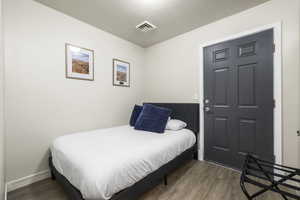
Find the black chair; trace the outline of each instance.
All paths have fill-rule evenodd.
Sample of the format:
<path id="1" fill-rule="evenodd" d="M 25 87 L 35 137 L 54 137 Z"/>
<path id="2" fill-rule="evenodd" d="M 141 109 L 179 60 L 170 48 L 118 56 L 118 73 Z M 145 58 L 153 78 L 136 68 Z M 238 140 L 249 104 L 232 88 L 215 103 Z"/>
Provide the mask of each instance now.
<path id="1" fill-rule="evenodd" d="M 252 200 L 257 197 L 268 191 L 272 191 L 280 194 L 284 200 L 288 200 L 288 198 L 300 200 L 299 191 L 300 193 L 300 187 L 296 186 L 300 184 L 300 179 L 295 177 L 300 175 L 300 169 L 298 169 L 277 164 L 263 160 L 257 158 L 252 155 L 247 155 L 245 161 L 242 171 L 240 182 L 240 185 L 243 192 L 248 199 L 248 200 Z M 245 182 L 256 186 L 261 189 L 253 194 L 250 194 L 245 186 Z"/>

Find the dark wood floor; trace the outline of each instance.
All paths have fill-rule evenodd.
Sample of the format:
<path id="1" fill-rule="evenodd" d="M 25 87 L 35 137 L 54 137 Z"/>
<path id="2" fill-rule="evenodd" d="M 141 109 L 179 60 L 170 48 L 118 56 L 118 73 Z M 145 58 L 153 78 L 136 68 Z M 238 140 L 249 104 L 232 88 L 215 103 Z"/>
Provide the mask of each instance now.
<path id="1" fill-rule="evenodd" d="M 165 186 L 161 184 L 141 197 L 140 200 L 246 200 L 240 189 L 239 182 L 239 173 L 235 171 L 204 162 L 192 161 L 187 164 L 169 176 L 169 185 Z M 8 200 L 67 200 L 67 197 L 61 187 L 54 181 L 48 179 L 20 189 L 19 189 L 8 194 Z M 269 192 L 255 200 L 279 200 L 281 199 L 280 195 Z M 255 191 L 257 188 L 249 186 L 250 190 Z"/>

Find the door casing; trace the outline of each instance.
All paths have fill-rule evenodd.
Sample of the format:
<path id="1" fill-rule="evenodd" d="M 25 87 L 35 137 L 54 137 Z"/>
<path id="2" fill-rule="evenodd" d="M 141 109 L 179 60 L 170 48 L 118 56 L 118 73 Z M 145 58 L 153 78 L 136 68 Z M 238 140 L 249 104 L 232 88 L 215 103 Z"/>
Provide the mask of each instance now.
<path id="1" fill-rule="evenodd" d="M 274 117 L 274 146 L 275 162 L 282 165 L 282 51 L 282 22 L 278 22 L 276 23 L 267 25 L 250 30 L 237 34 L 221 39 L 204 43 L 200 45 L 200 56 L 199 69 L 200 89 L 199 93 L 200 115 L 199 152 L 198 151 L 199 158 L 198 156 L 199 161 L 204 159 L 204 116 L 204 105 L 203 101 L 204 97 L 204 75 L 203 71 L 204 67 L 204 62 L 203 51 L 204 47 L 224 42 L 229 40 L 233 40 L 264 31 L 269 29 L 273 29 L 274 33 L 274 42 L 275 46 L 274 59 L 274 75 L 274 98 L 275 102 Z"/>

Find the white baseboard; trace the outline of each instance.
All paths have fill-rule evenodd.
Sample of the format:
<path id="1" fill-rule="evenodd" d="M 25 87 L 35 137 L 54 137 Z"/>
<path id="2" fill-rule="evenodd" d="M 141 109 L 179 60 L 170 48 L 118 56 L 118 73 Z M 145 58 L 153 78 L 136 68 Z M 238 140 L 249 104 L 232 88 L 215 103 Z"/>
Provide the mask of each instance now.
<path id="1" fill-rule="evenodd" d="M 46 179 L 50 177 L 50 171 L 48 170 L 44 170 L 46 171 L 39 172 L 22 178 L 8 182 L 6 184 L 6 188 L 7 192 L 10 192 L 15 190 L 29 185 L 42 180 Z"/>
<path id="2" fill-rule="evenodd" d="M 4 198 L 4 200 L 7 200 L 7 184 L 5 184 Z"/>

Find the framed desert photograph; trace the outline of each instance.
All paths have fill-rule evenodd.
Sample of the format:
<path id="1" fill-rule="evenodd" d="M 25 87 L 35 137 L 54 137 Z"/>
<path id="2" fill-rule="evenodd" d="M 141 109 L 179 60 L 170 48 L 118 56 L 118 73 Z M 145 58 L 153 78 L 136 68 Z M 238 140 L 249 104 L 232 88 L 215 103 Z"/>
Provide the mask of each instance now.
<path id="1" fill-rule="evenodd" d="M 127 62 L 117 59 L 113 59 L 113 85 L 118 86 L 130 87 L 130 64 L 131 63 Z"/>
<path id="2" fill-rule="evenodd" d="M 67 78 L 85 80 L 90 80 L 90 81 L 94 80 L 94 51 L 92 50 L 69 44 L 66 44 L 66 76 Z"/>

